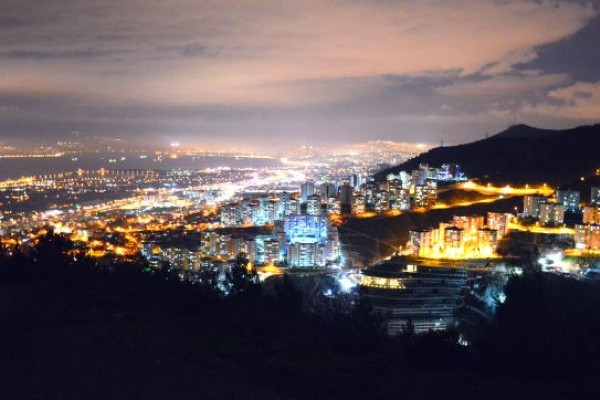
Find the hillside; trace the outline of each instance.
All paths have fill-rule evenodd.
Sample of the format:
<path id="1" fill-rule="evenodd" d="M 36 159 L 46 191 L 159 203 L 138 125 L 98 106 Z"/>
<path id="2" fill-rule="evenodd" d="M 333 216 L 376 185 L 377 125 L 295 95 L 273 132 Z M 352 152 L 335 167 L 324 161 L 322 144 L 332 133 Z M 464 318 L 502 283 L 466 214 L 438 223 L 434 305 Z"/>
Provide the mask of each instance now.
<path id="1" fill-rule="evenodd" d="M 355 260 L 354 267 L 361 267 L 371 265 L 381 259 L 389 256 L 398 250 L 399 246 L 404 246 L 409 239 L 409 231 L 415 229 L 422 229 L 435 227 L 441 222 L 446 222 L 452 220 L 453 215 L 467 215 L 476 214 L 483 215 L 490 211 L 497 212 L 513 212 L 514 207 L 522 205 L 522 197 L 515 197 L 499 200 L 492 203 L 475 204 L 464 207 L 455 207 L 444 209 L 434 209 L 426 213 L 412 212 L 405 212 L 398 216 L 390 217 L 380 216 L 368 219 L 350 218 L 339 228 L 342 251 L 346 258 Z"/>
<path id="2" fill-rule="evenodd" d="M 517 125 L 486 139 L 467 144 L 447 147 L 437 147 L 402 164 L 379 172 L 375 178 L 383 181 L 388 174 L 417 168 L 421 162 L 433 166 L 438 166 L 444 163 L 458 163 L 469 177 L 492 180 L 496 182 L 525 183 L 547 183 L 558 185 L 572 182 L 582 176 L 592 174 L 600 165 L 600 124 L 564 130 L 552 130 L 540 129 L 524 125 Z"/>
<path id="3" fill-rule="evenodd" d="M 409 333 L 389 339 L 379 327 L 379 321 L 369 316 L 369 304 L 358 301 L 356 308 L 342 309 L 344 297 L 331 298 L 324 293 L 315 312 L 304 312 L 298 279 L 279 279 L 273 295 L 267 295 L 257 286 L 224 299 L 205 285 L 192 285 L 142 272 L 142 265 L 118 264 L 107 270 L 81 259 L 74 262 L 52 247 L 43 248 L 40 258 L 0 258 L 0 355 L 0 399 L 294 399 L 398 399 L 400 392 L 405 399 L 597 399 L 600 322 L 600 291 L 596 285 L 549 274 L 524 274 L 508 283 L 505 302 L 498 308 L 498 318 L 483 331 L 481 339 L 470 348 L 457 344 L 458 334 L 434 332 L 418 336 Z M 344 299 L 356 299 L 353 293 Z"/>

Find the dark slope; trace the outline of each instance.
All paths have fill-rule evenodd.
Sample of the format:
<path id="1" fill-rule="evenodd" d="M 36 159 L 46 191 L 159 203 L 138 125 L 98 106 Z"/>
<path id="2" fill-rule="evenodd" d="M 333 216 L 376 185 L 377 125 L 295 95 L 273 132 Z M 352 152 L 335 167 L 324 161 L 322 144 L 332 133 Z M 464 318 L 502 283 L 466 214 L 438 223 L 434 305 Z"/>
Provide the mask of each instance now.
<path id="1" fill-rule="evenodd" d="M 0 283 L 1 325 L 0 399 L 158 399 L 292 399 L 451 399 L 592 399 L 597 391 L 596 371 L 579 362 L 558 364 L 577 372 L 577 379 L 556 379 L 548 374 L 533 377 L 516 368 L 524 363 L 512 361 L 521 354 L 512 352 L 500 359 L 510 366 L 510 374 L 499 370 L 492 358 L 488 367 L 475 369 L 468 361 L 475 352 L 467 352 L 441 337 L 390 341 L 371 336 L 341 321 L 333 327 L 310 318 L 284 304 L 258 299 L 228 303 L 208 302 L 188 287 L 151 291 L 126 281 L 121 285 L 94 283 L 67 287 L 54 283 Z M 584 340 L 598 332 L 589 328 L 595 319 L 586 317 L 573 337 L 547 323 L 559 324 L 563 319 L 544 319 L 546 331 L 515 330 L 527 340 L 520 348 L 537 339 L 536 351 L 543 345 L 554 345 L 538 339 L 554 332 L 551 338 L 570 338 L 593 347 L 593 340 Z M 548 310 L 570 310 L 566 315 L 577 315 L 568 306 L 584 304 L 579 297 L 570 296 L 571 302 L 549 303 Z M 529 359 L 534 361 L 542 358 L 529 350 Z M 505 338 L 497 351 L 509 349 Z M 539 315 L 538 308 L 528 307 L 524 310 Z M 597 310 L 597 301 L 585 309 Z M 598 300 L 597 292 L 585 297 Z M 578 355 L 587 347 L 577 345 Z"/>
<path id="2" fill-rule="evenodd" d="M 383 180 L 390 173 L 418 168 L 420 163 L 426 163 L 432 166 L 438 166 L 444 163 L 458 163 L 469 177 L 493 180 L 499 182 L 530 183 L 541 183 L 546 182 L 556 185 L 571 182 L 579 177 L 593 173 L 600 165 L 600 124 L 564 130 L 545 130 L 522 125 L 516 125 L 503 132 L 486 139 L 463 145 L 435 148 L 398 166 L 377 173 L 376 179 Z"/>

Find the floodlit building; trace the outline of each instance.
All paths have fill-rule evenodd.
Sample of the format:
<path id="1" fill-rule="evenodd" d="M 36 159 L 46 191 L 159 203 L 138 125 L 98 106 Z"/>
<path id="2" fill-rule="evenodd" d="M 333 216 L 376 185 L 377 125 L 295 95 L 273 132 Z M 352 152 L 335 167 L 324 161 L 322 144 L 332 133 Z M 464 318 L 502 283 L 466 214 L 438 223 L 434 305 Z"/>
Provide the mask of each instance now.
<path id="1" fill-rule="evenodd" d="M 410 231 L 410 240 L 408 244 L 411 255 L 419 257 L 429 258 L 469 259 L 494 257 L 498 242 L 498 230 L 488 227 L 484 227 L 483 216 L 473 216 L 454 216 L 453 220 L 454 224 L 440 223 L 437 229 L 418 230 Z"/>
<path id="2" fill-rule="evenodd" d="M 301 205 L 299 200 L 294 198 L 290 198 L 290 199 L 284 201 L 283 207 L 284 209 L 284 216 L 286 217 L 293 214 L 299 214 L 301 209 Z"/>
<path id="3" fill-rule="evenodd" d="M 410 247 L 412 255 L 422 257 L 426 257 L 430 254 L 432 246 L 432 230 L 418 230 L 416 231 L 410 231 Z"/>
<path id="4" fill-rule="evenodd" d="M 333 261 L 337 259 L 339 255 L 339 240 L 337 228 L 331 225 L 327 216 L 322 215 L 298 214 L 287 217 L 285 221 L 286 253 L 286 259 L 289 266 L 296 267 L 320 267 L 325 266 L 328 261 Z"/>
<path id="5" fill-rule="evenodd" d="M 287 262 L 290 267 L 325 267 L 325 245 L 317 243 L 304 243 L 296 242 L 287 245 Z"/>
<path id="6" fill-rule="evenodd" d="M 309 195 L 306 202 L 307 206 L 307 214 L 312 215 L 317 215 L 321 214 L 321 198 L 318 194 Z"/>
<path id="7" fill-rule="evenodd" d="M 275 240 L 265 240 L 263 245 L 264 253 L 264 258 L 263 262 L 266 264 L 278 264 L 281 260 L 281 249 L 280 242 Z"/>
<path id="8" fill-rule="evenodd" d="M 464 176 L 460 171 L 459 166 L 455 164 L 446 164 L 439 168 L 434 168 L 430 167 L 426 164 L 420 164 L 418 169 L 413 170 L 409 172 L 401 171 L 397 174 L 387 174 L 387 187 L 377 189 L 380 191 L 385 191 L 388 193 L 387 200 L 388 209 L 407 210 L 414 208 L 428 208 L 433 206 L 437 199 L 437 186 L 439 181 L 458 181 L 465 180 Z M 367 188 L 366 192 L 367 202 L 367 208 L 378 212 L 383 206 L 383 201 L 371 199 L 372 196 L 382 198 L 381 194 L 377 192 L 376 188 Z"/>
<path id="9" fill-rule="evenodd" d="M 484 217 L 477 215 L 465 216 L 453 215 L 453 225 L 464 230 L 469 232 L 476 231 L 484 227 Z"/>
<path id="10" fill-rule="evenodd" d="M 327 237 L 328 221 L 327 216 L 323 215 L 297 214 L 286 217 L 285 224 L 285 232 L 288 242 L 325 242 Z"/>
<path id="11" fill-rule="evenodd" d="M 496 229 L 487 228 L 477 229 L 477 237 L 476 254 L 481 257 L 490 257 L 494 255 L 497 245 L 498 238 Z"/>
<path id="12" fill-rule="evenodd" d="M 546 197 L 542 196 L 524 196 L 523 216 L 527 217 L 540 218 L 540 205 L 546 201 Z"/>
<path id="13" fill-rule="evenodd" d="M 575 226 L 575 233 L 574 237 L 575 245 L 576 249 L 586 251 L 593 251 L 595 252 L 600 251 L 600 225 L 596 224 L 579 224 Z"/>
<path id="14" fill-rule="evenodd" d="M 564 218 L 565 208 L 563 204 L 555 203 L 551 203 L 545 202 L 540 205 L 539 218 L 542 225 L 552 226 L 553 225 L 562 225 L 564 222 Z"/>
<path id="15" fill-rule="evenodd" d="M 583 223 L 586 224 L 600 224 L 600 206 L 589 206 L 583 208 Z"/>
<path id="16" fill-rule="evenodd" d="M 248 224 L 261 225 L 272 223 L 277 220 L 283 219 L 287 210 L 288 205 L 292 202 L 296 202 L 296 200 L 285 197 L 283 202 L 276 196 L 263 196 L 250 199 L 245 199 L 236 203 L 225 204 L 221 209 L 221 223 L 226 226 L 232 226 Z"/>
<path id="17" fill-rule="evenodd" d="M 412 200 L 412 207 L 424 207 L 428 208 L 434 205 L 437 199 L 437 181 L 430 179 L 425 179 L 422 184 L 414 184 L 414 183 L 418 181 L 413 181 L 413 185 L 411 188 Z"/>
<path id="18" fill-rule="evenodd" d="M 488 227 L 497 231 L 497 239 L 499 240 L 506 236 L 508 232 L 508 214 L 503 213 L 487 212 L 487 225 Z"/>
<path id="19" fill-rule="evenodd" d="M 449 257 L 453 258 L 457 258 L 463 256 L 465 251 L 464 246 L 464 230 L 457 227 L 452 226 L 445 229 L 444 234 L 444 253 Z"/>

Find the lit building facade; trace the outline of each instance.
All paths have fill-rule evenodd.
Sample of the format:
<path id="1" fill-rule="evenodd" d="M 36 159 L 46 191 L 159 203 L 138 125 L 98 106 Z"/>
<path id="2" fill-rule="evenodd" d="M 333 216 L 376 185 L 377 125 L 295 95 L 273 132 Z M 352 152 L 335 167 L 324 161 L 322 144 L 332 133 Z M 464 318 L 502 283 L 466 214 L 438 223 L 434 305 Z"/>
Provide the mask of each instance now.
<path id="1" fill-rule="evenodd" d="M 556 195 L 557 203 L 563 204 L 566 212 L 572 212 L 572 213 L 580 211 L 580 192 L 572 190 L 557 190 Z"/>
<path id="2" fill-rule="evenodd" d="M 326 265 L 325 254 L 325 245 L 317 243 L 304 243 L 296 242 L 288 244 L 287 249 L 287 264 L 291 267 L 300 267 L 304 268 L 311 267 L 323 267 Z"/>
<path id="3" fill-rule="evenodd" d="M 492 257 L 495 253 L 497 245 L 498 237 L 496 229 L 486 228 L 482 228 L 477 230 L 476 249 L 476 254 L 481 257 Z"/>
<path id="4" fill-rule="evenodd" d="M 591 190 L 591 197 L 590 204 L 593 206 L 600 206 L 600 187 L 592 187 Z"/>
<path id="5" fill-rule="evenodd" d="M 563 225 L 564 221 L 565 206 L 563 204 L 555 203 L 551 203 L 545 202 L 540 205 L 539 218 L 542 225 L 550 226 L 559 225 Z"/>
<path id="6" fill-rule="evenodd" d="M 286 260 L 289 266 L 296 267 L 320 267 L 325 266 L 327 262 L 335 261 L 339 256 L 339 240 L 337 228 L 331 225 L 326 215 L 295 214 L 286 218 L 284 227 L 286 240 Z"/>
<path id="7" fill-rule="evenodd" d="M 307 210 L 307 214 L 312 215 L 317 215 L 321 214 L 321 198 L 318 194 L 315 194 L 308 196 L 306 203 Z"/>
<path id="8" fill-rule="evenodd" d="M 541 204 L 546 201 L 546 197 L 542 196 L 524 196 L 523 215 L 524 217 L 528 217 L 539 218 L 540 216 L 540 210 Z"/>
<path id="9" fill-rule="evenodd" d="M 508 232 L 508 222 L 509 214 L 504 213 L 487 212 L 487 225 L 488 227 L 497 231 L 497 239 L 499 240 L 506 236 Z"/>
<path id="10" fill-rule="evenodd" d="M 483 216 L 453 216 L 454 225 L 442 223 L 435 229 L 409 231 L 410 238 L 408 245 L 410 254 L 417 257 L 430 258 L 466 259 L 494 257 L 498 242 L 498 230 L 483 225 Z"/>
<path id="11" fill-rule="evenodd" d="M 584 251 L 596 252 L 600 252 L 600 225 L 596 224 L 576 224 L 575 227 L 575 233 L 574 237 L 575 245 L 576 249 Z"/>
<path id="12" fill-rule="evenodd" d="M 589 206 L 583 208 L 583 223 L 586 224 L 600 224 L 600 206 Z"/>
<path id="13" fill-rule="evenodd" d="M 409 245 L 411 250 L 411 254 L 415 256 L 422 257 L 427 257 L 430 253 L 433 245 L 432 240 L 432 230 L 418 230 L 416 231 L 410 231 L 410 240 Z"/>
<path id="14" fill-rule="evenodd" d="M 287 194 L 283 194 L 284 201 L 274 195 L 268 196 L 262 196 L 224 205 L 221 209 L 220 215 L 222 225 L 229 226 L 247 225 L 251 224 L 256 225 L 263 225 L 273 223 L 274 221 L 283 219 L 288 212 L 289 214 L 298 212 L 299 206 L 297 200 L 290 198 Z"/>
<path id="15" fill-rule="evenodd" d="M 268 264 L 279 264 L 282 260 L 282 251 L 280 242 L 276 240 L 268 240 L 263 242 L 263 263 Z"/>
<path id="16" fill-rule="evenodd" d="M 444 234 L 444 254 L 451 258 L 459 258 L 463 256 L 465 252 L 465 240 L 464 229 L 452 226 L 445 229 Z"/>
<path id="17" fill-rule="evenodd" d="M 304 204 L 307 200 L 309 196 L 313 195 L 315 192 L 315 184 L 312 182 L 306 182 L 301 184 L 301 200 Z"/>
<path id="18" fill-rule="evenodd" d="M 467 231 L 476 231 L 484 227 L 484 217 L 476 215 L 467 216 L 463 216 L 453 215 L 453 226 L 463 229 Z"/>

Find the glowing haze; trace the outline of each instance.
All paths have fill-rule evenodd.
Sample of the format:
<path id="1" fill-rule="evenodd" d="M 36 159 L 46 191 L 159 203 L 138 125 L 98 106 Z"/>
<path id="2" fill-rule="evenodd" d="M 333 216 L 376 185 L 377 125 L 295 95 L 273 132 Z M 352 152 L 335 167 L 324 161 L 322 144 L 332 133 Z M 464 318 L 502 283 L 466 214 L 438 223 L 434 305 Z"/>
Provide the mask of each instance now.
<path id="1" fill-rule="evenodd" d="M 82 135 L 144 139 L 147 144 L 177 142 L 229 148 L 281 148 L 299 144 L 328 144 L 384 139 L 403 141 L 464 142 L 495 132 L 514 122 L 559 128 L 600 120 L 600 26 L 597 3 L 570 1 L 389 1 L 385 0 L 333 1 L 199 1 L 110 0 L 90 2 L 10 1 L 3 1 L 0 23 L 0 140 L 23 139 L 51 142 L 77 129 Z"/>

